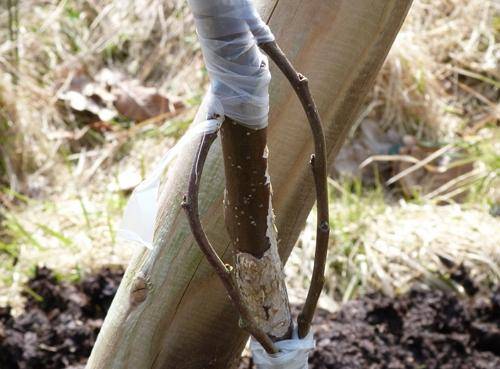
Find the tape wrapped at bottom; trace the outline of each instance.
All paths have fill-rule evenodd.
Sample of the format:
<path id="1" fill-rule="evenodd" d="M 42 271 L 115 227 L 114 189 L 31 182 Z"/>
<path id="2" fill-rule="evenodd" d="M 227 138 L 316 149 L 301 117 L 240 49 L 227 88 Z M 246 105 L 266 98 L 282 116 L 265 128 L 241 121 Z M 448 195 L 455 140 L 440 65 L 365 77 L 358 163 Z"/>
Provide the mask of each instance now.
<path id="1" fill-rule="evenodd" d="M 276 354 L 268 354 L 260 344 L 252 338 L 251 340 L 250 347 L 252 353 L 252 357 L 257 369 L 308 369 L 308 359 L 309 353 L 315 348 L 315 343 L 312 332 L 302 339 L 298 338 L 297 330 L 295 327 L 292 337 L 292 339 L 276 342 L 276 346 L 280 349 L 280 352 Z"/>

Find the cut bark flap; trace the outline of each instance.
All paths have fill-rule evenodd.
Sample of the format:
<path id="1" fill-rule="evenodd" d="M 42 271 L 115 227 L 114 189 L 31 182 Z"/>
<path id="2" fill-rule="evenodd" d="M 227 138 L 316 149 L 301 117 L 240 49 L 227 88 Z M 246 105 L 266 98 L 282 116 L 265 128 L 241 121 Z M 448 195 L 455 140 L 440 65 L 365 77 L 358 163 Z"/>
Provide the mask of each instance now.
<path id="1" fill-rule="evenodd" d="M 260 259 L 248 253 L 237 253 L 235 270 L 236 282 L 245 302 L 253 313 L 256 323 L 267 333 L 273 337 L 282 337 L 288 334 L 289 331 L 291 318 L 281 261 L 279 257 L 277 248 L 275 242 L 264 254 Z"/>

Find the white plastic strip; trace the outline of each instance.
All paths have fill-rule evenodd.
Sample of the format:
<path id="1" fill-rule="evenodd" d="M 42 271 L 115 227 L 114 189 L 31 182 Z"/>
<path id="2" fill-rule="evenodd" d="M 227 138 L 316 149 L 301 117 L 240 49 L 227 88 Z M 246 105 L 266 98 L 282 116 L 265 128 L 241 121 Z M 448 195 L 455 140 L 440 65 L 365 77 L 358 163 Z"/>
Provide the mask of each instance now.
<path id="1" fill-rule="evenodd" d="M 185 144 L 191 142 L 202 134 L 216 132 L 219 128 L 223 121 L 222 115 L 219 119 L 212 119 L 203 121 L 192 126 L 175 146 L 170 149 L 144 181 L 139 184 L 134 190 L 128 202 L 119 228 L 117 232 L 117 237 L 134 242 L 151 249 L 153 244 L 154 232 L 156 217 L 158 210 L 158 199 L 161 180 L 168 166 L 177 156 L 177 154 Z"/>
<path id="2" fill-rule="evenodd" d="M 202 134 L 217 131 L 226 116 L 250 128 L 259 129 L 268 125 L 269 99 L 268 90 L 270 75 L 267 59 L 259 50 L 257 43 L 273 41 L 274 37 L 267 26 L 261 19 L 250 0 L 188 0 L 192 10 L 206 65 L 211 81 L 211 86 L 200 110 L 205 115 L 199 123 L 194 124 L 184 136 L 160 161 L 152 172 L 133 192 L 126 207 L 118 233 L 119 237 L 138 243 L 152 249 L 155 224 L 158 207 L 158 198 L 160 182 L 168 165 L 173 161 L 186 143 L 191 143 Z"/>
<path id="3" fill-rule="evenodd" d="M 257 369 L 308 369 L 308 357 L 310 352 L 314 349 L 315 345 L 312 330 L 307 336 L 302 339 L 298 339 L 297 329 L 294 328 L 292 339 L 275 342 L 280 351 L 278 354 L 268 354 L 262 346 L 258 342 L 251 338 L 250 348 L 252 353 L 252 357 Z"/>

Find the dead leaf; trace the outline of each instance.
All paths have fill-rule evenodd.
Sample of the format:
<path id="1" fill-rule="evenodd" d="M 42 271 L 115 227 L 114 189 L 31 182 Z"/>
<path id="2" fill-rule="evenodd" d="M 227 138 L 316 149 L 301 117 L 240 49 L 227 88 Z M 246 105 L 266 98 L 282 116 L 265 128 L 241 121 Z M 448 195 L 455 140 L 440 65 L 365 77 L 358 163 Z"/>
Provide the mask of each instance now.
<path id="1" fill-rule="evenodd" d="M 120 115 L 136 122 L 140 122 L 165 113 L 170 113 L 174 115 L 186 107 L 181 101 L 171 99 L 159 92 L 157 88 L 142 86 L 137 80 L 127 79 L 122 73 L 105 68 L 98 73 L 94 80 L 82 69 L 76 70 L 66 88 L 62 88 L 58 94 L 58 99 L 64 102 L 72 109 L 77 112 L 88 113 L 97 118 L 102 122 L 108 122 Z M 100 129 L 108 130 L 109 128 L 101 125 Z M 94 124 L 96 119 L 87 122 Z"/>
<path id="2" fill-rule="evenodd" d="M 155 88 L 144 87 L 137 84 L 133 81 L 126 81 L 118 84 L 114 90 L 116 98 L 113 105 L 120 114 L 136 122 L 140 122 L 165 113 L 174 113 L 181 110 L 185 107 L 181 101 L 173 102 L 167 97 L 158 92 Z"/>

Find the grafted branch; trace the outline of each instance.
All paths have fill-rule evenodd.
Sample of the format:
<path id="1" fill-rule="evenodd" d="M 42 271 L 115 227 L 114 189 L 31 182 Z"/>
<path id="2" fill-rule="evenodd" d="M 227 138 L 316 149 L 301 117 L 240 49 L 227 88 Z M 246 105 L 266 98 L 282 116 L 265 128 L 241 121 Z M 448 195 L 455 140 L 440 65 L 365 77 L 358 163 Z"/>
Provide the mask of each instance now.
<path id="1" fill-rule="evenodd" d="M 265 51 L 286 77 L 295 91 L 305 111 L 313 135 L 315 152 L 311 157 L 311 165 L 315 183 L 317 203 L 317 228 L 315 258 L 312 278 L 306 301 L 301 312 L 298 317 L 298 327 L 299 337 L 303 338 L 308 334 L 310 327 L 324 283 L 324 273 L 328 248 L 329 230 L 329 220 L 326 159 L 326 145 L 321 120 L 315 103 L 310 91 L 307 78 L 295 70 L 293 66 L 276 42 L 270 42 L 259 45 L 261 49 Z"/>
<path id="2" fill-rule="evenodd" d="M 193 236 L 210 264 L 215 270 L 222 282 L 233 304 L 240 315 L 241 326 L 259 342 L 268 353 L 276 353 L 279 351 L 274 344 L 269 336 L 257 326 L 251 313 L 243 301 L 241 294 L 234 281 L 231 271 L 231 267 L 224 264 L 217 254 L 207 237 L 204 231 L 199 217 L 198 204 L 198 200 L 199 186 L 203 169 L 210 147 L 217 136 L 217 132 L 203 134 L 198 149 L 197 155 L 191 170 L 188 186 L 188 192 L 183 199 L 182 206 L 187 215 Z"/>

